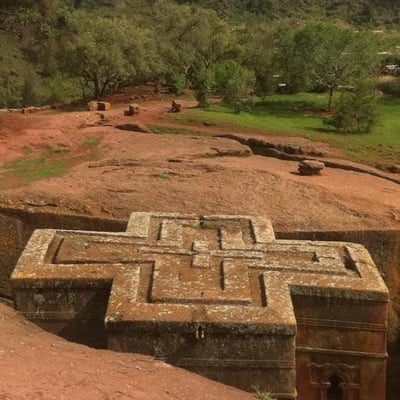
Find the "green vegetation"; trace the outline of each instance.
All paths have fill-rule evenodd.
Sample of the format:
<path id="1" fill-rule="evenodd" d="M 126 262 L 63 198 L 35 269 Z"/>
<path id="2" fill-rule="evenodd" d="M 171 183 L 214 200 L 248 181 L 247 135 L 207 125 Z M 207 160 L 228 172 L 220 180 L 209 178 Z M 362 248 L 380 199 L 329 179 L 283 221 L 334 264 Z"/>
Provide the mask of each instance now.
<path id="1" fill-rule="evenodd" d="M 292 92 L 308 90 L 328 90 L 331 96 L 340 85 L 351 85 L 354 77 L 367 76 L 374 72 L 378 50 L 381 54 L 379 61 L 380 66 L 399 63 L 399 32 L 387 30 L 381 35 L 372 33 L 375 26 L 396 21 L 400 14 L 400 6 L 386 0 L 340 1 L 317 0 L 302 2 L 291 0 L 202 0 L 192 1 L 154 0 L 150 1 L 136 0 L 19 0 L 0 2 L 0 107 L 16 107 L 68 101 L 89 97 L 101 98 L 124 87 L 152 81 L 156 92 L 162 83 L 168 84 L 173 93 L 181 94 L 188 85 L 196 88 L 200 105 L 207 105 L 209 95 L 215 90 L 219 90 L 233 110 L 240 111 L 244 94 L 253 89 L 259 96 L 275 92 L 279 83 L 286 83 L 286 88 Z"/>
<path id="2" fill-rule="evenodd" d="M 6 164 L 5 167 L 6 172 L 4 174 L 8 175 L 12 174 L 23 181 L 25 183 L 31 183 L 35 181 L 61 175 L 67 170 L 67 164 L 60 160 L 55 160 L 47 159 L 43 157 L 38 158 L 28 159 L 20 159 Z"/>
<path id="3" fill-rule="evenodd" d="M 272 133 L 276 135 L 282 135 L 301 136 L 314 141 L 325 142 L 342 151 L 352 160 L 382 167 L 397 163 L 400 158 L 400 99 L 389 97 L 384 97 L 378 100 L 377 106 L 381 115 L 379 123 L 370 133 L 355 135 L 340 134 L 335 131 L 326 127 L 323 118 L 326 114 L 324 107 L 327 99 L 327 94 L 300 93 L 295 95 L 272 95 L 256 101 L 250 110 L 237 114 L 221 104 L 213 105 L 207 109 L 189 109 L 182 115 L 170 115 L 166 118 L 171 119 L 180 124 L 195 125 L 212 124 L 222 133 L 240 132 L 257 133 Z"/>
<path id="4" fill-rule="evenodd" d="M 327 125 L 335 128 L 338 132 L 345 133 L 352 133 L 356 134 L 365 133 L 369 133 L 373 127 L 378 121 L 379 114 L 377 104 L 377 98 L 371 86 L 363 84 L 357 87 L 353 90 L 344 92 L 336 102 L 334 115 L 327 121 Z"/>
<path id="5" fill-rule="evenodd" d="M 256 391 L 256 395 L 257 399 L 262 400 L 273 400 L 272 396 L 271 395 L 268 391 L 262 390 L 258 388 L 256 388 L 255 391 Z"/>
<path id="6" fill-rule="evenodd" d="M 92 147 L 96 146 L 100 143 L 101 139 L 100 137 L 88 137 L 80 143 L 80 147 Z"/>
<path id="7" fill-rule="evenodd" d="M 153 175 L 154 178 L 157 178 L 161 180 L 166 180 L 171 178 L 171 175 L 168 173 L 158 173 Z"/>
<path id="8" fill-rule="evenodd" d="M 163 118 L 168 120 L 172 119 L 176 123 L 194 126 L 202 125 L 216 127 L 222 131 L 229 132 L 236 131 L 262 133 L 267 131 L 278 134 L 283 134 L 292 133 L 306 136 L 311 135 L 316 135 L 317 131 L 325 129 L 321 118 L 312 118 L 307 117 L 307 113 L 317 109 L 322 110 L 326 102 L 327 96 L 323 94 L 315 94 L 301 93 L 294 95 L 273 95 L 267 96 L 263 99 L 258 98 L 247 111 L 240 114 L 235 113 L 225 106 L 221 104 L 214 104 L 205 109 L 189 109 L 183 114 L 176 115 L 171 114 Z"/>
<path id="9" fill-rule="evenodd" d="M 248 13 L 255 14 L 269 20 L 273 20 L 277 18 L 292 17 L 299 19 L 322 17 L 324 18 L 339 19 L 349 23 L 364 24 L 397 23 L 400 11 L 398 3 L 388 0 L 339 0 L 335 1 L 325 0 L 301 1 L 291 0 L 179 0 L 180 3 L 185 3 L 198 4 L 210 7 L 214 9 L 222 16 L 227 18 Z"/>
<path id="10" fill-rule="evenodd" d="M 194 90 L 200 106 L 207 107 L 211 95 L 223 96 L 225 106 L 213 106 L 208 110 L 190 110 L 183 116 L 175 116 L 176 120 L 191 124 L 199 122 L 206 126 L 215 125 L 224 130 L 265 131 L 301 135 L 311 139 L 325 141 L 343 150 L 353 158 L 375 164 L 386 164 L 398 156 L 397 121 L 389 112 L 398 113 L 394 105 L 400 95 L 399 83 L 400 63 L 400 33 L 395 29 L 400 17 L 400 4 L 386 0 L 314 0 L 298 2 L 291 0 L 101 0 L 4 0 L 0 5 L 0 108 L 39 105 L 88 98 L 101 98 L 122 88 L 152 82 L 157 93 L 163 83 L 179 96 L 188 86 Z M 375 88 L 395 97 L 390 101 L 385 99 L 375 104 Z M 330 117 L 330 127 L 324 125 L 321 116 Z M 96 146 L 88 139 L 80 147 Z M 68 151 L 67 147 L 52 150 L 60 154 Z M 368 86 L 368 82 L 379 80 L 376 86 Z M 369 133 L 350 137 L 348 133 Z M 387 79 L 380 78 L 383 73 L 388 74 Z M 173 133 L 189 133 L 175 129 Z M 165 133 L 167 128 L 155 127 Z M 380 150 L 374 153 L 372 146 Z"/>
<path id="11" fill-rule="evenodd" d="M 175 127 L 171 127 L 160 125 L 156 125 L 152 124 L 154 125 L 149 125 L 150 130 L 154 133 L 159 134 L 174 134 L 191 136 L 195 135 L 196 136 L 210 136 L 211 134 L 209 133 L 196 130 L 194 130 L 183 128 Z"/>
<path id="12" fill-rule="evenodd" d="M 80 151 L 76 154 L 71 153 L 72 149 L 68 146 L 63 144 L 48 148 L 37 155 L 32 154 L 34 150 L 27 146 L 23 148 L 24 157 L 5 163 L 1 169 L 0 174 L 0 188 L 4 188 L 15 187 L 58 176 L 65 174 L 70 167 L 83 162 L 104 157 L 108 150 L 107 147 L 97 147 L 101 139 L 98 137 L 89 137 L 81 142 L 80 146 L 84 151 Z"/>

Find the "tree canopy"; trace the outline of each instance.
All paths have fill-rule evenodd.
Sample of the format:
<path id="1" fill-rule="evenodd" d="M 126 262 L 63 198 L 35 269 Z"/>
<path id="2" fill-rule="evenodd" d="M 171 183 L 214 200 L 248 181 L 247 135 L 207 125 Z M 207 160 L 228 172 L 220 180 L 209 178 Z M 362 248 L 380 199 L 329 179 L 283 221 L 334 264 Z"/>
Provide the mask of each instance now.
<path id="1" fill-rule="evenodd" d="M 298 3 L 293 0 L 200 0 L 194 1 L 148 0 L 5 0 L 0 3 L 0 103 L 4 107 L 38 104 L 56 100 L 65 101 L 84 95 L 98 98 L 124 86 L 154 81 L 156 89 L 160 82 L 165 82 L 179 92 L 187 85 L 225 92 L 226 96 L 238 104 L 238 94 L 251 91 L 262 96 L 276 90 L 279 84 L 284 84 L 287 91 L 310 90 L 326 90 L 332 95 L 339 87 L 351 86 L 355 78 L 369 78 L 374 71 L 378 53 L 383 50 L 392 58 L 381 58 L 380 63 L 400 61 L 399 45 L 400 35 L 394 31 L 389 35 L 372 34 L 374 24 L 395 22 L 400 7 L 385 0 L 373 1 L 350 1 L 306 0 Z M 218 77 L 227 65 L 231 67 L 232 79 L 221 86 Z"/>

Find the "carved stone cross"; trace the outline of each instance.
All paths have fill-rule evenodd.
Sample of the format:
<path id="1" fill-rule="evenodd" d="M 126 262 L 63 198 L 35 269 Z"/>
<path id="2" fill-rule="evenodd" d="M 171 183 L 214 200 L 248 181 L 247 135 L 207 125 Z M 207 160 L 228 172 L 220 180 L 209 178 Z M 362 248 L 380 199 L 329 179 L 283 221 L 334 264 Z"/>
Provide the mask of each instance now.
<path id="1" fill-rule="evenodd" d="M 366 367 L 370 358 L 378 361 L 384 377 L 386 336 L 387 290 L 367 251 L 362 246 L 349 243 L 276 240 L 270 221 L 259 217 L 235 216 L 204 216 L 151 213 L 132 213 L 125 233 L 42 230 L 35 231 L 12 276 L 18 309 L 29 318 L 51 329 L 74 320 L 103 322 L 109 348 L 124 351 L 144 352 L 204 374 L 218 380 L 246 388 L 256 385 L 267 387 L 278 398 L 287 399 L 296 397 L 296 350 L 298 365 L 312 365 L 333 361 L 347 363 L 349 359 L 361 359 Z M 309 375 L 297 384 L 299 394 L 305 393 L 312 400 L 315 386 Z M 350 382 L 353 394 L 359 382 Z M 354 341 L 354 324 L 360 329 Z"/>

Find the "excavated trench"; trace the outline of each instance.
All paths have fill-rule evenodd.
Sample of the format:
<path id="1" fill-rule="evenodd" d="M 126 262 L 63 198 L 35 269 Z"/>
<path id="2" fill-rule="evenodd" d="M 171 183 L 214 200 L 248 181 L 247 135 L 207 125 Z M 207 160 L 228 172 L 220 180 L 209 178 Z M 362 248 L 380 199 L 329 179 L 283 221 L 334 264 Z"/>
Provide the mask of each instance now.
<path id="1" fill-rule="evenodd" d="M 366 231 L 295 232 L 276 232 L 277 238 L 282 239 L 346 241 L 363 244 L 369 251 L 380 271 L 389 289 L 391 299 L 390 303 L 388 341 L 387 396 L 388 400 L 397 399 L 399 390 L 398 377 L 400 373 L 400 231 L 396 230 Z M 0 299 L 12 305 L 13 295 L 10 283 L 10 276 L 17 261 L 32 233 L 35 229 L 46 228 L 117 232 L 125 231 L 127 221 L 123 220 L 87 217 L 82 215 L 62 214 L 46 211 L 39 211 L 35 209 L 23 210 L 3 207 L 0 211 Z"/>
<path id="2" fill-rule="evenodd" d="M 390 181 L 394 183 L 400 184 L 400 178 L 397 173 L 389 173 L 372 167 L 343 160 L 327 158 L 326 154 L 312 147 L 308 148 L 304 148 L 298 145 L 293 145 L 269 142 L 265 140 L 249 137 L 244 137 L 232 134 L 222 134 L 216 136 L 218 137 L 230 139 L 238 142 L 241 144 L 249 147 L 254 155 L 260 155 L 266 157 L 270 157 L 288 161 L 302 161 L 308 159 L 310 159 L 323 162 L 327 168 L 334 168 L 368 174 L 376 177 Z"/>

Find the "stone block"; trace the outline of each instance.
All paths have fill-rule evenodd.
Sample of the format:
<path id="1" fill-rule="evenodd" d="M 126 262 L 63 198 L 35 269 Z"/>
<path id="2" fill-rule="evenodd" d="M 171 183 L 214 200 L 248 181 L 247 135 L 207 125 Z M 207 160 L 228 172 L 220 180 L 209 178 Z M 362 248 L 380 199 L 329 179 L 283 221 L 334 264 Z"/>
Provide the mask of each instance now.
<path id="1" fill-rule="evenodd" d="M 304 160 L 299 163 L 298 171 L 300 175 L 310 176 L 311 175 L 319 175 L 326 165 L 322 162 L 314 160 Z"/>
<path id="2" fill-rule="evenodd" d="M 90 111 L 97 111 L 99 110 L 98 106 L 98 102 L 96 101 L 89 101 L 87 104 L 87 110 Z"/>
<path id="3" fill-rule="evenodd" d="M 107 111 L 111 109 L 111 104 L 112 103 L 103 101 L 99 101 L 97 102 L 98 106 L 98 111 Z"/>
<path id="4" fill-rule="evenodd" d="M 111 109 L 111 103 L 102 101 L 89 101 L 87 104 L 87 110 L 90 111 L 107 111 Z"/>
<path id="5" fill-rule="evenodd" d="M 137 114 L 139 114 L 140 107 L 139 106 L 137 103 L 133 103 L 128 106 L 128 109 L 126 113 L 127 116 L 133 116 Z"/>

